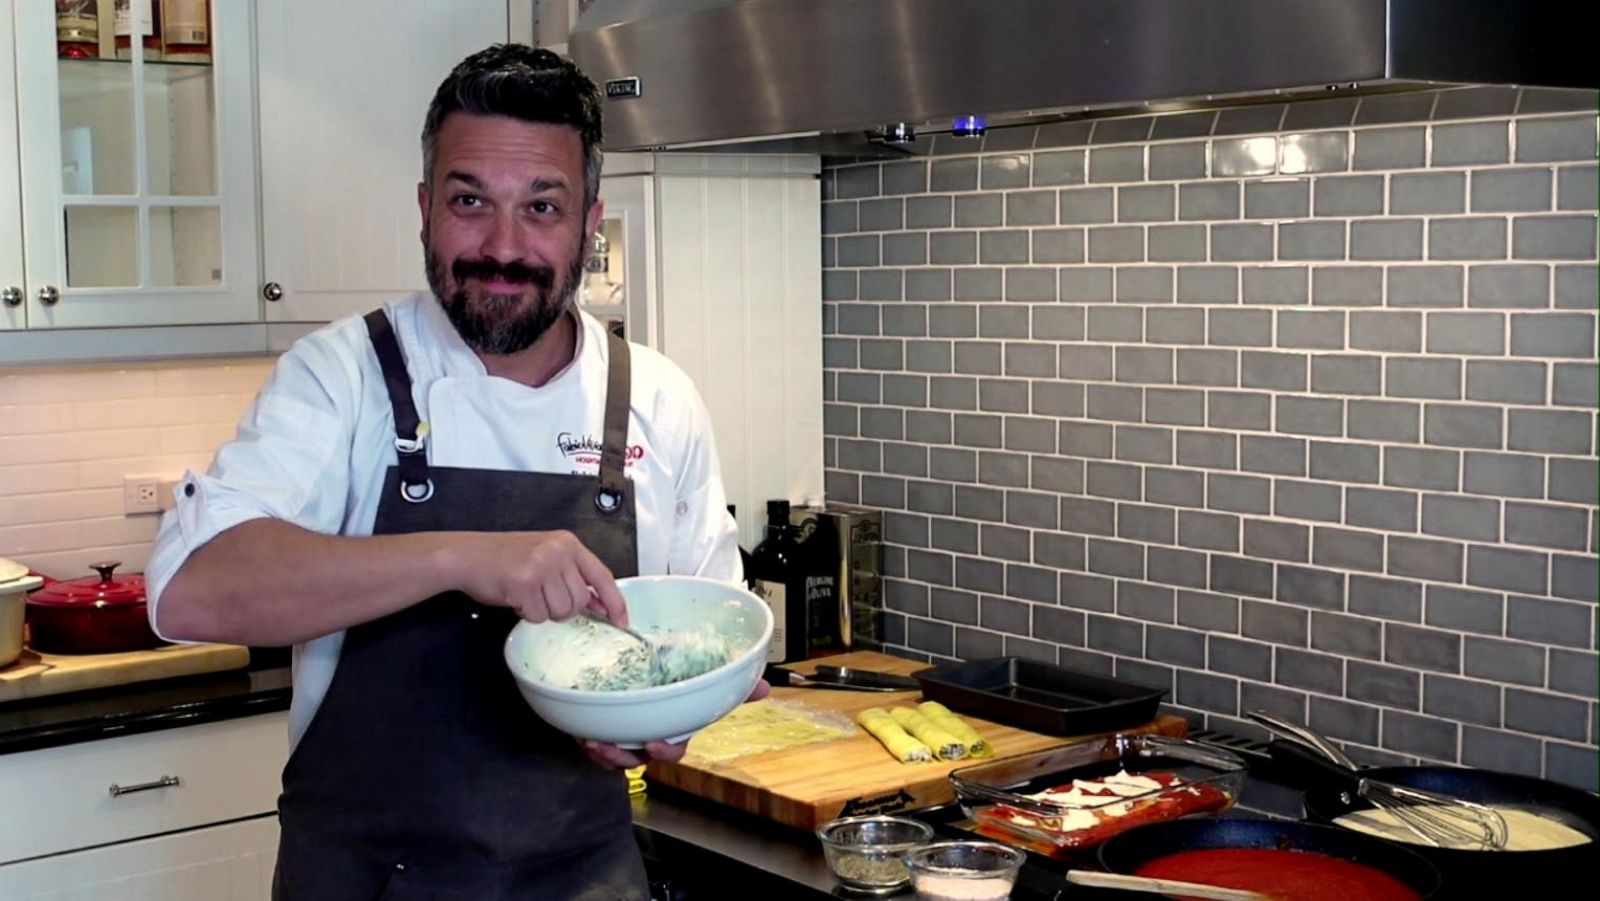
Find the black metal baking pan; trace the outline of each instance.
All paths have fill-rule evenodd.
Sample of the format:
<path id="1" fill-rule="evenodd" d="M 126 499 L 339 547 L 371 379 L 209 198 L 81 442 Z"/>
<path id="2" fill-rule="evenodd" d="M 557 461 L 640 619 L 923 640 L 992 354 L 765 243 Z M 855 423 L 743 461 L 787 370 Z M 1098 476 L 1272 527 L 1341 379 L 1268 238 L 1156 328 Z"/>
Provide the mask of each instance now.
<path id="1" fill-rule="evenodd" d="M 1003 657 L 979 659 L 932 668 L 914 674 L 925 698 L 985 719 L 1049 735 L 1070 736 L 1100 733 L 1141 725 L 1155 719 L 1165 691 L 1025 658 Z"/>

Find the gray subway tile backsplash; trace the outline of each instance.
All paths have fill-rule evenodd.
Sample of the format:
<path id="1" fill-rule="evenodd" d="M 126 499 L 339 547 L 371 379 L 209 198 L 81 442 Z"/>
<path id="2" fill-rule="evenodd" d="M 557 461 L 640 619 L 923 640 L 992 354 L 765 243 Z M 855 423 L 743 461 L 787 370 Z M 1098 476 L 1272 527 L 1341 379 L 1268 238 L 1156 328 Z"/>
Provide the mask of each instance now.
<path id="1" fill-rule="evenodd" d="M 1594 456 L 1600 374 L 1596 361 L 1596 120 L 1592 94 L 1468 87 L 1427 93 L 993 130 L 984 142 L 934 141 L 934 158 L 827 166 L 824 174 L 825 484 L 831 498 L 885 508 L 886 644 L 914 657 L 1029 655 L 1167 686 L 1177 706 L 1222 726 L 1253 705 L 1281 711 L 1347 741 L 1363 761 L 1415 758 L 1575 779 L 1595 754 L 1594 604 L 1600 594 L 1600 478 Z"/>

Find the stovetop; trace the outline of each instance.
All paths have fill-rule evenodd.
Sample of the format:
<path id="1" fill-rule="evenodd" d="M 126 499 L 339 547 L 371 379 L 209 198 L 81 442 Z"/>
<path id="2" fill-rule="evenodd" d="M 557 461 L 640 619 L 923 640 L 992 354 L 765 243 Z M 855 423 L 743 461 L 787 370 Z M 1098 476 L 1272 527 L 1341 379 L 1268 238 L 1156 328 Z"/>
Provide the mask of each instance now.
<path id="1" fill-rule="evenodd" d="M 1233 752 L 1247 763 L 1247 774 L 1239 802 L 1222 817 L 1267 817 L 1294 820 L 1302 819 L 1301 791 L 1286 777 L 1264 742 L 1209 730 L 1192 730 L 1188 739 Z M 1098 868 L 1093 847 L 1071 859 L 1062 860 L 1029 851 L 1012 896 L 1013 901 L 1067 901 L 1157 899 L 1165 896 L 1133 892 L 1067 887 L 1063 875 L 1074 867 Z M 940 838 L 951 840 L 971 840 L 984 838 L 962 827 L 965 817 L 959 806 L 952 804 L 918 816 L 931 824 Z"/>

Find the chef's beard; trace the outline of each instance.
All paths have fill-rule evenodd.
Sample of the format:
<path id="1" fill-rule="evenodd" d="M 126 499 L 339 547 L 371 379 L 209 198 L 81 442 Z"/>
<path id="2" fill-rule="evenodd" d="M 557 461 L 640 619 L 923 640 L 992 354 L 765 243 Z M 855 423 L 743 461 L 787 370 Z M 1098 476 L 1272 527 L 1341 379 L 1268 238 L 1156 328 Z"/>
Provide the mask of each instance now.
<path id="1" fill-rule="evenodd" d="M 552 327 L 571 305 L 582 276 L 583 254 L 577 252 L 562 281 L 557 283 L 554 268 L 547 266 L 532 266 L 518 262 L 504 264 L 488 259 L 475 260 L 457 259 L 450 266 L 451 284 L 446 286 L 443 263 L 430 248 L 426 256 L 427 276 L 432 290 L 454 327 L 468 346 L 480 353 L 492 355 L 510 355 L 530 347 Z M 529 292 L 503 293 L 472 292 L 466 287 L 470 278 L 483 282 L 494 278 L 529 286 L 533 303 L 527 302 Z"/>

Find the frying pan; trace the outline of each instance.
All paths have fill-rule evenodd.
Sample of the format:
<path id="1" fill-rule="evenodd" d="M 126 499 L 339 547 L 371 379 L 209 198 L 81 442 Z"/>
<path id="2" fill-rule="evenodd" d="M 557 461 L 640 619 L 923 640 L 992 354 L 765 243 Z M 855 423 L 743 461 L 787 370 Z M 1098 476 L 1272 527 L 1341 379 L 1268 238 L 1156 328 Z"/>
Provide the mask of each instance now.
<path id="1" fill-rule="evenodd" d="M 1233 818 L 1194 818 L 1145 825 L 1122 832 L 1101 845 L 1098 854 L 1102 867 L 1111 872 L 1130 874 L 1149 861 L 1183 851 L 1223 848 L 1242 848 L 1308 851 L 1358 863 L 1384 872 L 1415 890 L 1423 899 L 1434 898 L 1440 884 L 1440 874 L 1434 866 L 1418 854 L 1396 844 L 1330 826 L 1263 819 Z"/>
<path id="2" fill-rule="evenodd" d="M 1372 779 L 1443 794 L 1474 802 L 1534 809 L 1594 838 L 1600 838 L 1600 796 L 1545 780 L 1489 770 L 1440 766 L 1389 766 L 1362 768 L 1361 775 Z M 1405 845 L 1435 864 L 1444 873 L 1447 887 L 1463 886 L 1479 892 L 1513 887 L 1525 892 L 1529 886 L 1552 884 L 1550 880 L 1590 873 L 1600 845 L 1592 843 L 1543 851 L 1489 851 L 1442 849 L 1421 845 Z M 1300 740 L 1277 731 L 1280 740 L 1273 741 L 1269 749 L 1291 777 L 1303 779 L 1303 804 L 1307 820 L 1331 824 L 1340 816 L 1372 806 L 1355 795 L 1349 774 L 1331 763 L 1321 752 L 1308 749 Z"/>

